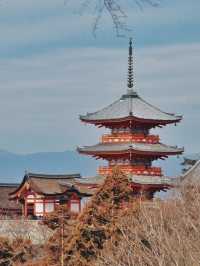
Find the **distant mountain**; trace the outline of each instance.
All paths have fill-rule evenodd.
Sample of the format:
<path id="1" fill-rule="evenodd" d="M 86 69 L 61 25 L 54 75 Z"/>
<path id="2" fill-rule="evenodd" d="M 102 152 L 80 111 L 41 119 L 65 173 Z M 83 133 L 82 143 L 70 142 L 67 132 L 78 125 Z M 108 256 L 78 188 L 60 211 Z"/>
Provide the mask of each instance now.
<path id="1" fill-rule="evenodd" d="M 25 170 L 32 172 L 51 173 L 79 173 L 83 176 L 95 176 L 97 167 L 103 163 L 87 156 L 80 155 L 75 151 L 51 152 L 44 152 L 29 154 L 22 155 L 9 152 L 4 150 L 0 150 L 0 182 L 20 182 L 24 174 Z M 160 160 L 154 164 L 162 167 L 165 175 L 172 176 L 176 176 L 180 174 L 182 168 L 181 163 L 184 159 L 182 157 L 178 158 L 174 157 L 175 158 L 170 158 L 164 161 Z M 186 157 L 186 155 L 183 156 Z"/>
<path id="2" fill-rule="evenodd" d="M 76 151 L 52 152 L 44 152 L 29 154 L 24 155 L 11 153 L 7 151 L 0 150 L 0 182 L 20 182 L 24 174 L 25 170 L 32 172 L 51 173 L 80 173 L 84 176 L 89 176 L 94 175 L 98 166 L 97 161 L 93 159 L 86 156 L 79 155 Z"/>

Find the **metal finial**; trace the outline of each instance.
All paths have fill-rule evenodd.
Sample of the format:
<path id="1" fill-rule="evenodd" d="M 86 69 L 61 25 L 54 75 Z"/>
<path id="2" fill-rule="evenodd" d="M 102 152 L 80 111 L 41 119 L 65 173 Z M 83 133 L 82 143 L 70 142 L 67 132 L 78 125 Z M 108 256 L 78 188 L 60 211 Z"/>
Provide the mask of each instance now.
<path id="1" fill-rule="evenodd" d="M 132 56 L 132 38 L 130 38 L 129 45 L 129 56 Z"/>
<path id="2" fill-rule="evenodd" d="M 133 70 L 133 59 L 132 44 L 132 38 L 130 38 L 129 45 L 129 50 L 128 65 L 128 85 L 127 83 L 128 88 L 131 88 L 129 89 L 133 88 L 134 83 Z"/>

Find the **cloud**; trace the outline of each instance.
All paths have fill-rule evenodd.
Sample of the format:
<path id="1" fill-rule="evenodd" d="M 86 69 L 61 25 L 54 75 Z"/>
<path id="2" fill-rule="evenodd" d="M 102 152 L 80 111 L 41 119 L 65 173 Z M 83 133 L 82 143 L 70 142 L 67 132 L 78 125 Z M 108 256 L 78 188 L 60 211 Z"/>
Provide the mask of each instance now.
<path id="1" fill-rule="evenodd" d="M 24 56 L 52 51 L 65 47 L 86 47 L 90 46 L 101 47 L 124 47 L 124 40 L 116 39 L 113 30 L 112 20 L 106 12 L 103 15 L 98 34 L 96 39 L 93 38 L 92 29 L 96 14 L 90 9 L 86 9 L 82 16 L 75 11 L 79 10 L 82 0 L 75 1 L 69 0 L 65 6 L 65 0 L 45 0 L 41 1 L 37 0 L 19 0 L 15 1 L 11 0 L 2 0 L 0 8 L 0 29 L 1 33 L 0 54 L 0 58 L 9 58 Z M 138 9 L 136 5 L 131 5 L 130 1 L 125 2 L 125 9 L 128 15 L 128 24 L 133 26 L 133 31 L 127 34 L 134 35 L 138 46 L 146 46 L 150 44 L 165 44 L 181 42 L 199 42 L 199 14 L 200 2 L 190 3 L 186 0 L 181 1 L 172 1 L 162 2 L 160 8 L 146 8 L 142 11 Z"/>
<path id="2" fill-rule="evenodd" d="M 21 58 L 5 59 L 1 61 L 0 68 L 0 122 L 1 137 L 0 142 L 0 148 L 18 152 L 53 151 L 72 149 L 79 145 L 95 144 L 99 137 L 105 130 L 98 130 L 91 126 L 85 126 L 78 120 L 78 115 L 97 110 L 109 104 L 126 91 L 127 50 L 123 49 L 78 48 L 76 49 L 68 48 L 66 49 L 58 49 L 52 52 Z M 200 66 L 198 58 L 200 51 L 200 43 L 193 44 L 147 47 L 136 50 L 136 63 L 135 68 L 138 91 L 143 98 L 166 111 L 184 114 L 184 120 L 178 128 L 167 127 L 160 132 L 164 142 L 186 146 L 187 152 L 200 151 L 199 136 L 200 127 L 198 124 L 200 97 L 199 85 L 200 83 L 198 70 Z"/>

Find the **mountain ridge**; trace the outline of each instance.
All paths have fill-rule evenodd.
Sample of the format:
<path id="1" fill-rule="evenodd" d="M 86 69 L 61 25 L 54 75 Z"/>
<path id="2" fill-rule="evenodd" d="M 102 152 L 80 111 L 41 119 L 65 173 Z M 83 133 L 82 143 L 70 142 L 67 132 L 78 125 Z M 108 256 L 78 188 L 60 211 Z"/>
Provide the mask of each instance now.
<path id="1" fill-rule="evenodd" d="M 21 182 L 25 171 L 33 172 L 62 174 L 63 173 L 79 173 L 83 176 L 96 176 L 96 171 L 99 165 L 106 164 L 100 160 L 97 161 L 93 158 L 92 158 L 78 154 L 77 152 L 72 150 L 51 152 L 40 152 L 24 154 L 19 154 L 3 150 L 0 150 L 0 182 Z M 170 158 L 164 161 L 159 160 L 159 161 L 154 163 L 154 165 L 162 167 L 165 175 L 171 176 L 175 176 L 180 175 L 182 167 L 181 164 L 183 157 L 187 157 L 187 155 L 178 157 Z"/>

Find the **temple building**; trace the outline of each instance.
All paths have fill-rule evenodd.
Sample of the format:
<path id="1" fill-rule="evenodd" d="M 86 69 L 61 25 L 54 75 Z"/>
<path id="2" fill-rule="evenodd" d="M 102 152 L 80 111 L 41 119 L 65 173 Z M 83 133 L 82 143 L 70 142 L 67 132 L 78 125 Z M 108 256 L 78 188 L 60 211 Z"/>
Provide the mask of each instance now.
<path id="1" fill-rule="evenodd" d="M 10 201 L 9 198 L 10 193 L 11 193 L 16 190 L 19 185 L 20 184 L 8 183 L 0 183 L 0 218 L 3 217 L 7 217 L 18 216 L 22 214 L 22 209 L 20 203 L 16 201 Z"/>
<path id="2" fill-rule="evenodd" d="M 152 199 L 155 192 L 165 190 L 173 186 L 173 179 L 164 176 L 161 168 L 153 166 L 154 161 L 160 159 L 164 160 L 172 155 L 179 155 L 183 153 L 184 149 L 176 146 L 169 146 L 160 142 L 159 136 L 151 133 L 151 130 L 158 127 L 161 128 L 169 124 L 176 124 L 181 121 L 182 117 L 174 114 L 164 112 L 142 99 L 135 89 L 135 84 L 133 66 L 133 56 L 132 41 L 130 40 L 129 46 L 127 91 L 118 100 L 106 107 L 96 112 L 80 116 L 81 121 L 100 127 L 104 127 L 109 129 L 111 133 L 103 135 L 99 143 L 92 146 L 79 147 L 78 152 L 82 154 L 90 155 L 98 159 L 103 159 L 107 161 L 107 166 L 99 166 L 97 177 L 91 178 L 82 178 L 80 174 L 62 175 L 50 174 L 26 173 L 20 185 L 0 185 L 0 192 L 7 201 L 0 203 L 0 214 L 9 213 L 22 215 L 25 217 L 42 217 L 53 211 L 61 204 L 66 204 L 71 212 L 78 213 L 81 211 L 90 198 L 96 191 L 106 176 L 110 175 L 116 166 L 128 176 L 133 190 L 133 195 L 145 195 L 146 198 Z"/>
<path id="3" fill-rule="evenodd" d="M 54 211 L 56 207 L 61 204 L 66 204 L 71 212 L 79 213 L 96 190 L 98 186 L 98 180 L 93 184 L 91 184 L 91 180 L 81 177 L 80 174 L 64 175 L 59 175 L 31 173 L 26 173 L 20 185 L 10 192 L 9 197 L 10 201 L 14 206 L 17 204 L 19 213 L 19 206 L 21 206 L 21 214 L 25 217 L 43 217 L 44 215 Z"/>
<path id="4" fill-rule="evenodd" d="M 128 76 L 127 91 L 116 101 L 102 109 L 93 113 L 88 113 L 79 117 L 81 121 L 87 123 L 92 124 L 98 127 L 104 127 L 110 129 L 110 134 L 103 135 L 100 142 L 93 146 L 78 147 L 78 152 L 83 154 L 90 155 L 98 159 L 103 159 L 107 161 L 108 165 L 99 167 L 98 172 L 99 176 L 106 176 L 112 173 L 113 168 L 117 166 L 130 177 L 133 189 L 136 194 L 144 193 L 151 199 L 156 191 L 165 190 L 171 186 L 171 179 L 164 176 L 160 167 L 154 167 L 152 162 L 158 159 L 165 159 L 169 156 L 182 154 L 185 149 L 166 145 L 160 142 L 159 136 L 151 134 L 151 130 L 157 127 L 161 128 L 169 124 L 176 124 L 181 121 L 182 117 L 174 114 L 164 112 L 142 99 L 135 89 L 135 84 L 133 66 L 133 57 L 132 40 L 130 40 L 129 46 L 128 69 Z"/>

